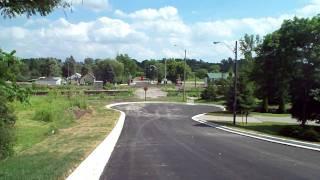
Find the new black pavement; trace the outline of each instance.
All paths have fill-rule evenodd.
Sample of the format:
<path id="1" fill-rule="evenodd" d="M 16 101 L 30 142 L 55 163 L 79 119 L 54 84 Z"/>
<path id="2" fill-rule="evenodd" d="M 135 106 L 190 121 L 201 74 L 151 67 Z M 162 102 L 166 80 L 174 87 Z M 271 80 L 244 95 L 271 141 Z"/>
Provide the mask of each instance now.
<path id="1" fill-rule="evenodd" d="M 315 151 L 308 150 L 267 142 L 229 133 L 197 123 L 190 118 L 198 114 L 218 110 L 214 107 L 165 104 L 132 104 L 117 106 L 116 108 L 126 113 L 126 117 L 124 128 L 110 159 L 103 172 L 100 179 L 117 180 L 154 180 L 158 179 L 171 180 L 177 179 L 186 180 L 193 179 L 197 180 L 228 179 L 291 179 L 320 179 L 320 153 Z"/>

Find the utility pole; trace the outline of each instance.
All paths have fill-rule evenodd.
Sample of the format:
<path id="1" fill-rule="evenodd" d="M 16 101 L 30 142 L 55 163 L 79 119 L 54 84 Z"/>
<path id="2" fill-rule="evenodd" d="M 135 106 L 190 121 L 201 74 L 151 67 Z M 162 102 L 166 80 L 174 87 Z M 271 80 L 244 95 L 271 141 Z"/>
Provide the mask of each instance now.
<path id="1" fill-rule="evenodd" d="M 186 99 L 186 48 L 185 50 L 184 53 L 185 51 L 184 62 L 184 80 L 183 95 L 183 100 L 185 103 Z"/>
<path id="2" fill-rule="evenodd" d="M 185 48 L 184 51 L 184 78 L 183 93 L 183 100 L 185 103 L 186 99 L 186 85 L 185 87 L 186 83 L 186 62 L 187 56 L 186 58 L 187 54 L 187 50 Z M 174 46 L 178 47 L 175 43 Z"/>
<path id="3" fill-rule="evenodd" d="M 68 73 L 68 77 L 70 77 L 69 70 L 69 62 L 67 62 Z"/>
<path id="4" fill-rule="evenodd" d="M 233 125 L 236 125 L 236 119 L 237 111 L 236 113 L 237 99 L 237 57 L 238 45 L 238 41 L 235 42 L 235 47 L 234 54 L 235 52 L 234 68 L 234 95 L 233 110 Z"/>
<path id="5" fill-rule="evenodd" d="M 164 82 L 166 88 L 167 80 L 167 59 L 165 59 L 165 73 Z"/>

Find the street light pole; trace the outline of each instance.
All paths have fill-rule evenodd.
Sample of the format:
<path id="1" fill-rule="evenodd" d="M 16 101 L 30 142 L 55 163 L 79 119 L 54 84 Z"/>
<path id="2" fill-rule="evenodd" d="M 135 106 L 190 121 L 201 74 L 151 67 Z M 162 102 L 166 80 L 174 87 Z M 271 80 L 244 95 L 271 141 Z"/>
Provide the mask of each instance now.
<path id="1" fill-rule="evenodd" d="M 237 66 L 238 50 L 238 41 L 236 41 L 235 44 L 235 48 L 234 50 L 227 44 L 223 42 L 213 42 L 213 44 L 218 44 L 222 43 L 235 54 L 234 65 L 234 93 L 233 110 L 233 125 L 236 125 L 236 118 L 237 112 L 236 108 L 237 104 Z"/>
<path id="2" fill-rule="evenodd" d="M 235 43 L 235 47 L 234 54 L 235 52 L 234 68 L 234 95 L 233 110 L 233 125 L 236 125 L 236 117 L 237 111 L 236 113 L 237 97 L 237 57 L 238 41 L 236 41 Z"/>
<path id="3" fill-rule="evenodd" d="M 167 59 L 165 59 L 165 75 L 164 82 L 166 88 L 167 80 Z"/>
<path id="4" fill-rule="evenodd" d="M 184 49 L 184 78 L 183 93 L 183 100 L 185 103 L 186 99 L 186 88 L 185 83 L 186 85 L 186 63 L 187 55 L 187 51 L 188 50 Z M 175 44 L 174 45 L 175 47 L 179 47 Z"/>

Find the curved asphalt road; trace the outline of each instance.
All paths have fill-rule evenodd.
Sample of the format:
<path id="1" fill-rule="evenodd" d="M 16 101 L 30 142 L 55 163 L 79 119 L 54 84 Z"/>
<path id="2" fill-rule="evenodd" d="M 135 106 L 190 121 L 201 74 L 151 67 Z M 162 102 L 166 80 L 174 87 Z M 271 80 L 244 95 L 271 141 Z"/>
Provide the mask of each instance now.
<path id="1" fill-rule="evenodd" d="M 133 104 L 117 106 L 116 108 L 125 112 L 127 116 L 125 123 L 124 128 L 110 159 L 100 179 L 117 180 L 153 180 L 157 179 L 172 180 L 176 179 L 187 180 L 238 179 L 309 179 L 320 179 L 320 154 L 319 152 L 281 145 L 258 140 L 242 136 L 229 133 L 203 125 L 191 120 L 192 116 L 202 113 L 217 110 L 215 107 L 164 104 Z"/>

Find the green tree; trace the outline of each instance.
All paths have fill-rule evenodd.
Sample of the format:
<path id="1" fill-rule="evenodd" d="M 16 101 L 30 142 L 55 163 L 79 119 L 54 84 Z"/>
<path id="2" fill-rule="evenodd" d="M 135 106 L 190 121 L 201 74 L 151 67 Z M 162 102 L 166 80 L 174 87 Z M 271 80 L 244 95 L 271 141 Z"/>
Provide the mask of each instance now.
<path id="1" fill-rule="evenodd" d="M 293 65 L 294 73 L 292 73 L 292 79 L 290 88 L 291 92 L 291 97 L 292 107 L 291 112 L 293 117 L 297 118 L 304 126 L 307 120 L 314 120 L 319 121 L 320 117 L 319 111 L 320 105 L 316 95 L 313 91 L 320 88 L 320 49 L 319 40 L 320 16 L 316 16 L 311 19 L 307 18 L 294 18 L 293 20 L 287 21 L 284 23 L 281 30 L 285 36 L 288 43 L 285 52 L 291 55 L 291 62 Z M 291 31 L 285 33 L 289 28 Z"/>
<path id="2" fill-rule="evenodd" d="M 39 0 L 22 0 L 24 1 L 18 0 L 2 0 L 4 1 L 0 1 L 0 11 L 2 16 L 4 17 L 13 18 L 19 15 L 24 14 L 28 17 L 38 14 L 42 15 L 40 16 L 45 16 L 52 12 L 56 7 L 64 7 L 62 8 L 70 7 L 70 4 L 62 0 L 51 0 L 47 1 Z"/>
<path id="3" fill-rule="evenodd" d="M 244 113 L 246 118 L 246 124 L 247 122 L 247 118 L 251 111 L 254 109 L 255 105 L 254 89 L 253 82 L 248 81 L 248 79 L 240 77 L 239 84 L 239 96 L 238 100 L 239 106 L 239 110 L 243 116 Z"/>
<path id="4" fill-rule="evenodd" d="M 62 73 L 63 77 L 69 77 L 73 75 L 75 72 L 76 74 L 76 62 L 74 58 L 72 57 L 74 56 L 69 56 L 71 57 L 66 58 L 65 62 L 63 64 L 62 69 Z"/>
<path id="5" fill-rule="evenodd" d="M 60 64 L 56 59 L 52 58 L 44 58 L 46 59 L 42 59 L 42 61 L 40 65 L 40 72 L 42 76 L 51 77 L 56 76 L 60 77 L 61 75 L 61 68 Z"/>
<path id="6" fill-rule="evenodd" d="M 110 83 L 122 82 L 122 77 L 124 70 L 124 65 L 121 63 L 115 60 L 110 59 L 106 59 L 104 60 L 96 61 L 97 63 L 94 69 L 94 73 L 96 77 L 97 80 L 101 80 L 105 83 L 109 82 Z"/>
<path id="7" fill-rule="evenodd" d="M 257 55 L 254 62 L 254 66 L 252 74 L 252 78 L 257 86 L 256 93 L 257 97 L 263 99 L 262 108 L 262 112 L 269 112 L 269 101 L 275 97 L 275 92 L 276 86 L 275 82 L 277 81 L 275 74 L 278 70 L 279 67 L 275 64 L 278 59 L 276 50 L 279 45 L 279 36 L 276 32 L 272 34 L 268 34 L 263 41 L 258 47 L 256 51 Z"/>
<path id="8" fill-rule="evenodd" d="M 120 62 L 125 65 L 124 68 L 124 74 L 125 72 L 124 76 L 127 77 L 131 76 L 134 77 L 136 76 L 136 73 L 138 69 L 137 62 L 131 58 L 126 54 L 121 54 L 116 56 L 116 60 Z"/>
<path id="9" fill-rule="evenodd" d="M 320 87 L 319 79 L 320 75 L 320 58 L 319 36 L 320 22 L 320 15 L 312 18 L 295 18 L 292 20 L 285 20 L 280 29 L 266 36 L 257 51 L 257 58 L 254 76 L 256 83 L 258 86 L 258 92 L 264 97 L 266 106 L 269 103 L 265 101 L 276 101 L 279 106 L 279 112 L 285 112 L 285 104 L 290 98 L 292 104 L 291 115 L 301 121 L 303 126 L 308 120 L 319 120 L 319 111 L 318 113 L 319 103 L 315 99 L 312 93 L 313 90 Z"/>
<path id="10" fill-rule="evenodd" d="M 0 48 L 0 160 L 8 156 L 13 153 L 13 133 L 12 129 L 15 123 L 16 119 L 14 115 L 12 110 L 8 104 L 8 102 L 11 102 L 15 100 L 19 100 L 22 102 L 27 102 L 28 90 L 20 87 L 16 83 L 16 75 L 20 69 L 18 67 L 20 63 L 16 57 L 14 57 L 15 51 L 9 53 L 3 52 Z"/>
<path id="11" fill-rule="evenodd" d="M 26 89 L 19 87 L 16 83 L 16 73 L 17 65 L 20 62 L 14 57 L 15 51 L 9 53 L 3 52 L 0 48 L 0 116 L 0 159 L 5 158 L 13 152 L 12 147 L 12 128 L 15 121 L 15 118 L 12 112 L 8 107 L 8 102 L 12 101 L 16 99 L 22 101 L 26 101 L 28 96 L 28 92 Z M 19 15 L 25 14 L 29 17 L 38 13 L 42 16 L 46 15 L 53 11 L 53 9 L 59 6 L 66 7 L 70 5 L 60 0 L 45 1 L 41 0 L 27 0 L 23 1 L 17 0 L 13 0 L 5 1 L 0 1 L 0 9 L 1 15 L 5 18 L 12 18 Z M 8 80 L 12 83 L 7 83 Z"/>
<path id="12" fill-rule="evenodd" d="M 167 77 L 170 81 L 175 82 L 176 82 L 177 78 L 180 78 L 183 82 L 184 74 L 184 61 L 171 59 L 167 61 Z M 186 66 L 186 73 L 187 77 L 192 75 L 191 69 L 187 64 Z"/>
<path id="13" fill-rule="evenodd" d="M 209 70 L 210 72 L 215 73 L 219 73 L 221 70 L 221 68 L 219 64 L 214 64 L 213 66 L 212 64 Z"/>
<path id="14" fill-rule="evenodd" d="M 217 86 L 213 83 L 209 83 L 207 87 L 206 87 L 204 91 L 202 91 L 201 96 L 202 99 L 206 100 L 213 101 L 217 100 L 218 95 L 218 91 Z"/>
<path id="15" fill-rule="evenodd" d="M 197 71 L 195 72 L 197 77 L 201 79 L 204 79 L 207 75 L 208 71 L 205 69 L 197 69 L 199 70 L 195 70 Z"/>

